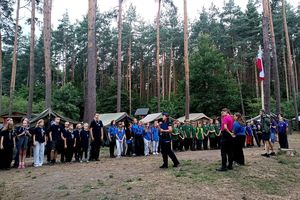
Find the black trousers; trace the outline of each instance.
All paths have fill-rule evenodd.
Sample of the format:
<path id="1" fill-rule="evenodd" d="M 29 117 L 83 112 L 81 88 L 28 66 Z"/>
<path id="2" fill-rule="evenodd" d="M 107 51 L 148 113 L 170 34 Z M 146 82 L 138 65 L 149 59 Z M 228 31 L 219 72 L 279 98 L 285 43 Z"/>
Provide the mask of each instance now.
<path id="1" fill-rule="evenodd" d="M 202 139 L 198 139 L 197 142 L 197 150 L 202 150 Z"/>
<path id="2" fill-rule="evenodd" d="M 217 149 L 219 149 L 221 148 L 221 136 L 218 136 L 216 137 Z"/>
<path id="3" fill-rule="evenodd" d="M 141 135 L 136 135 L 135 140 L 135 150 L 136 156 L 142 156 L 144 152 L 144 145 L 143 136 Z"/>
<path id="4" fill-rule="evenodd" d="M 74 156 L 76 161 L 79 161 L 80 159 L 81 145 L 81 144 L 76 142 L 76 145 L 74 149 Z"/>
<path id="5" fill-rule="evenodd" d="M 183 139 L 179 139 L 178 142 L 178 149 L 179 151 L 183 151 L 184 144 L 184 140 Z"/>
<path id="6" fill-rule="evenodd" d="M 73 143 L 69 143 L 68 142 L 67 147 L 65 150 L 65 154 L 66 162 L 71 162 L 73 157 L 74 149 L 73 145 L 75 145 Z"/>
<path id="7" fill-rule="evenodd" d="M 100 152 L 101 142 L 99 138 L 95 138 L 95 140 L 91 142 L 91 145 L 90 160 L 98 160 L 99 158 Z"/>
<path id="8" fill-rule="evenodd" d="M 233 146 L 233 160 L 239 164 L 241 165 L 245 165 L 245 161 L 244 157 L 243 148 L 245 144 L 246 136 L 241 136 L 239 135 L 235 137 L 233 141 L 234 141 Z"/>
<path id="9" fill-rule="evenodd" d="M 285 133 L 281 134 L 278 134 L 278 136 L 280 148 L 289 148 L 287 136 L 287 134 Z"/>
<path id="10" fill-rule="evenodd" d="M 179 149 L 179 140 L 172 140 L 172 146 L 174 151 L 180 150 Z"/>
<path id="11" fill-rule="evenodd" d="M 233 138 L 230 138 L 232 137 L 227 135 L 230 134 L 226 132 L 222 132 L 221 147 L 221 152 L 222 164 L 222 168 L 227 168 L 227 160 L 228 162 L 228 167 L 232 167 L 233 159 Z"/>
<path id="12" fill-rule="evenodd" d="M 79 157 L 81 161 L 83 158 L 83 154 L 86 160 L 87 158 L 88 160 L 88 147 L 82 147 L 80 150 L 80 152 Z"/>
<path id="13" fill-rule="evenodd" d="M 133 143 L 131 142 L 132 143 L 128 143 L 127 146 L 126 156 L 131 156 L 133 152 L 133 148 L 131 147 L 133 147 Z"/>
<path id="14" fill-rule="evenodd" d="M 109 144 L 110 154 L 111 158 L 112 157 L 114 156 L 114 152 L 116 144 L 116 138 L 115 137 L 111 137 L 111 140 Z"/>
<path id="15" fill-rule="evenodd" d="M 216 141 L 216 138 L 209 138 L 210 144 L 210 149 L 216 149 L 216 143 L 217 145 Z"/>
<path id="16" fill-rule="evenodd" d="M 171 147 L 171 142 L 162 142 L 161 145 L 161 151 L 163 159 L 163 164 L 164 166 L 168 166 L 168 156 L 170 157 L 174 164 L 174 165 L 179 164 L 179 162 L 176 156 L 172 150 Z"/>
<path id="17" fill-rule="evenodd" d="M 66 154 L 66 149 L 64 147 L 64 142 L 63 140 L 59 140 L 58 142 L 57 140 L 57 149 L 56 147 L 58 153 L 59 152 L 61 154 L 61 158 L 60 160 L 62 163 L 65 162 Z"/>
<path id="18" fill-rule="evenodd" d="M 193 139 L 191 138 L 185 138 L 184 140 L 184 144 L 185 150 L 192 150 Z"/>
<path id="19" fill-rule="evenodd" d="M 203 142 L 203 146 L 204 150 L 208 150 L 208 137 L 204 137 Z"/>
<path id="20" fill-rule="evenodd" d="M 11 147 L 4 147 L 4 149 L 2 150 L 0 150 L 0 169 L 7 169 L 11 167 L 12 160 L 13 154 L 13 148 Z"/>
<path id="21" fill-rule="evenodd" d="M 257 132 L 255 131 L 253 131 L 253 135 L 257 145 L 259 148 L 261 146 L 258 136 Z M 254 143 L 253 142 L 253 144 L 254 144 Z"/>

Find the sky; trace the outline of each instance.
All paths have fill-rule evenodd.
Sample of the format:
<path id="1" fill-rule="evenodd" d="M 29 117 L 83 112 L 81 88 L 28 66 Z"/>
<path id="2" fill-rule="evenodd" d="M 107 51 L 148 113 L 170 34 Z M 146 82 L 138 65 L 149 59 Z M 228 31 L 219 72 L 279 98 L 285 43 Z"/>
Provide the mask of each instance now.
<path id="1" fill-rule="evenodd" d="M 77 20 L 81 20 L 86 13 L 88 9 L 88 0 L 53 0 L 52 17 L 52 25 L 55 30 L 58 24 L 58 20 L 62 18 L 63 13 L 68 12 L 70 19 L 73 24 Z M 124 0 L 123 6 L 125 11 L 131 3 L 136 6 L 137 14 L 142 17 L 145 21 L 149 22 L 153 22 L 155 18 L 157 11 L 157 0 Z M 224 1 L 226 2 L 229 0 L 187 0 L 188 14 L 189 20 L 193 21 L 194 19 L 198 18 L 199 13 L 203 7 L 208 8 L 213 3 L 220 8 L 224 6 Z M 100 12 L 104 12 L 114 8 L 117 8 L 118 4 L 118 0 L 98 0 L 98 7 Z M 174 4 L 178 7 L 179 15 L 183 16 L 182 15 L 183 11 L 183 0 L 173 0 Z M 245 10 L 248 0 L 235 0 L 235 3 Z M 300 0 L 286 0 L 296 8 L 300 4 Z M 30 17 L 30 13 L 27 12 L 29 11 L 25 9 L 22 11 L 20 16 L 26 18 Z M 39 16 L 40 20 L 42 20 L 42 16 Z"/>

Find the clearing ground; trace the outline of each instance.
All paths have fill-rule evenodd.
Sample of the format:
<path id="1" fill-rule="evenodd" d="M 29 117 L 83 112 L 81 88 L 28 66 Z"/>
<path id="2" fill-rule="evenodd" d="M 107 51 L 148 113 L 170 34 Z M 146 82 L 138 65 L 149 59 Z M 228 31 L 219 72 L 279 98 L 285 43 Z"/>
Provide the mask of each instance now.
<path id="1" fill-rule="evenodd" d="M 216 172 L 215 170 L 220 164 L 220 150 L 215 150 L 190 152 L 192 151 L 176 153 L 181 163 L 181 167 L 175 169 L 171 167 L 165 171 L 158 168 L 162 161 L 161 156 L 141 157 L 114 159 L 108 158 L 108 150 L 104 149 L 100 162 L 84 163 L 60 164 L 53 166 L 44 166 L 41 168 L 36 168 L 30 167 L 24 170 L 13 169 L 9 171 L 0 171 L 0 199 L 73 199 L 185 199 L 241 199 L 245 200 L 252 199 L 273 199 L 277 200 L 294 199 L 300 199 L 300 158 L 299 153 L 294 157 L 288 157 L 285 155 L 280 155 L 270 158 L 261 157 L 262 148 L 250 148 L 244 150 L 247 164 L 243 167 L 235 167 L 234 170 L 226 172 Z M 289 137 L 290 146 L 300 152 L 300 134 L 294 134 Z"/>

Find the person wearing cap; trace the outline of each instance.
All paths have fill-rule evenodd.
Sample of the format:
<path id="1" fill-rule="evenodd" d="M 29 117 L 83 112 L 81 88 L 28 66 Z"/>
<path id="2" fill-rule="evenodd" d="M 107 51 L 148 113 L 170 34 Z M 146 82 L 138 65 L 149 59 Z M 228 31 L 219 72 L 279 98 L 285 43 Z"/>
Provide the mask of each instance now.
<path id="1" fill-rule="evenodd" d="M 221 153 L 222 163 L 221 167 L 216 170 L 219 171 L 227 171 L 227 169 L 232 170 L 233 158 L 233 151 L 232 146 L 233 148 L 233 138 L 234 134 L 232 133 L 234 121 L 233 117 L 230 115 L 230 111 L 226 108 L 224 108 L 221 113 L 222 117 L 221 130 L 222 134 L 221 143 Z M 228 160 L 228 164 L 227 166 L 227 162 Z"/>
<path id="2" fill-rule="evenodd" d="M 262 139 L 264 143 L 265 147 L 265 153 L 260 155 L 266 157 L 270 157 L 270 155 L 273 156 L 275 155 L 275 152 L 273 150 L 273 146 L 270 140 L 271 140 L 271 121 L 270 117 L 266 114 L 264 110 L 262 110 L 264 109 L 260 110 L 260 119 L 262 134 Z M 273 152 L 269 153 L 270 149 Z"/>
<path id="3" fill-rule="evenodd" d="M 171 147 L 171 141 L 172 125 L 169 120 L 168 117 L 168 113 L 165 113 L 164 111 L 163 115 L 162 122 L 159 129 L 160 133 L 161 147 L 161 151 L 163 159 L 163 165 L 159 167 L 162 168 L 168 168 L 168 156 L 170 157 L 173 162 L 173 167 L 178 167 L 179 163 L 180 164 L 176 156 L 172 150 Z"/>

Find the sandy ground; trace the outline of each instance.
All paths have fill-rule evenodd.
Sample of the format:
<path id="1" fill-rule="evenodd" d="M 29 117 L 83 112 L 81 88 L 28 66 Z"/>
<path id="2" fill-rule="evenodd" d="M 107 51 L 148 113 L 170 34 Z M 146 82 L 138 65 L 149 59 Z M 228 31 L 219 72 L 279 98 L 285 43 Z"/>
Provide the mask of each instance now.
<path id="1" fill-rule="evenodd" d="M 259 155 L 263 152 L 263 148 L 252 148 L 244 149 L 246 160 L 246 166 L 242 167 L 235 167 L 233 171 L 224 172 L 216 172 L 215 169 L 220 165 L 220 150 L 197 151 L 177 152 L 176 154 L 181 162 L 181 166 L 175 169 L 171 167 L 171 162 L 169 169 L 163 170 L 158 168 L 162 162 L 162 156 L 138 157 L 114 159 L 108 158 L 108 154 L 107 149 L 105 149 L 99 162 L 81 163 L 59 164 L 52 166 L 44 166 L 40 168 L 29 167 L 24 170 L 13 169 L 8 171 L 0 171 L 0 199 L 103 199 L 224 199 L 300 199 L 300 187 L 299 180 L 300 172 L 299 157 L 297 156 L 291 160 L 285 160 L 285 157 L 264 158 Z M 300 150 L 300 134 L 295 134 L 289 137 L 291 147 Z"/>

